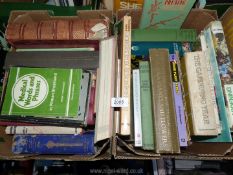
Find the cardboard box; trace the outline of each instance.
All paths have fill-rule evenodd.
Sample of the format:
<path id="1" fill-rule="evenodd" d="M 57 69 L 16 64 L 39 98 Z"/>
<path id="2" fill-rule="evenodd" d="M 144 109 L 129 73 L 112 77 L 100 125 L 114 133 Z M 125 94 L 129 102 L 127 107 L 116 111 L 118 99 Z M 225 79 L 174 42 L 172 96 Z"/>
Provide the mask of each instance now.
<path id="1" fill-rule="evenodd" d="M 233 147 L 233 143 L 211 143 L 191 142 L 187 148 L 181 149 L 181 154 L 157 154 L 152 151 L 145 151 L 139 148 L 136 148 L 130 143 L 125 140 L 125 137 L 120 136 L 119 134 L 115 134 L 112 145 L 112 153 L 115 159 L 139 159 L 143 160 L 150 159 L 158 159 L 161 157 L 167 158 L 188 159 L 197 159 L 216 160 L 229 159 L 233 159 L 233 153 L 232 149 Z M 188 16 L 183 24 L 182 28 L 187 29 L 196 29 L 198 33 L 212 21 L 218 19 L 217 11 L 213 10 L 192 9 Z M 141 10 L 123 10 L 118 12 L 118 16 L 120 20 L 123 16 L 127 14 L 132 16 L 132 28 L 138 28 L 138 24 L 139 20 L 138 16 L 141 15 Z"/>
<path id="2" fill-rule="evenodd" d="M 63 155 L 15 155 L 11 153 L 12 136 L 6 135 L 4 131 L 5 127 L 0 127 L 0 158 L 3 159 L 26 160 L 31 159 L 46 159 L 75 161 L 76 160 L 81 161 L 111 159 L 112 155 L 113 155 L 115 159 L 139 159 L 143 160 L 150 159 L 158 159 L 162 157 L 166 158 L 189 159 L 195 159 L 218 160 L 226 159 L 233 160 L 233 143 L 192 143 L 185 149 L 181 149 L 181 154 L 171 154 L 163 155 L 157 154 L 153 152 L 144 151 L 141 149 L 136 149 L 133 145 L 128 143 L 125 139 L 118 134 L 115 133 L 112 138 L 107 139 L 99 146 L 98 151 L 94 156 Z M 212 10 L 193 9 L 190 13 L 183 25 L 182 28 L 195 28 L 199 32 L 210 22 L 218 18 L 216 11 Z M 77 14 L 78 17 L 83 18 L 89 18 L 106 16 L 110 19 L 112 19 L 112 11 L 79 11 Z M 117 13 L 117 20 L 121 20 L 122 17 L 127 14 L 132 16 L 132 27 L 137 28 L 139 20 L 138 15 L 141 15 L 141 10 L 122 10 Z M 46 11 L 38 11 L 36 12 L 30 12 L 34 20 L 38 20 L 51 17 Z M 19 15 L 21 15 L 26 12 L 18 11 L 10 16 L 9 21 L 13 20 Z M 57 18 L 63 18 L 62 16 Z M 119 44 L 119 48 L 121 47 Z"/>
<path id="3" fill-rule="evenodd" d="M 11 150 L 12 146 L 12 140 L 13 136 L 11 135 L 6 135 L 5 132 L 5 128 L 4 126 L 0 126 L 0 159 L 9 159 L 20 160 L 39 159 L 56 160 L 77 161 L 102 160 L 107 159 L 111 159 L 112 156 L 110 146 L 112 138 L 111 137 L 102 141 L 96 145 L 96 150 L 97 150 L 95 155 L 89 155 L 85 156 L 81 155 L 30 155 L 32 154 L 19 155 L 13 154 Z M 77 16 L 70 16 L 66 17 L 60 16 L 53 16 L 47 11 L 12 11 L 10 16 L 8 22 L 18 22 L 37 21 L 53 19 L 65 19 L 69 18 L 76 19 L 87 19 L 94 18 L 98 19 L 103 18 L 108 18 L 111 22 L 113 17 L 112 12 L 107 10 L 102 10 L 104 11 L 81 11 L 77 12 Z M 69 66 L 65 65 L 64 64 L 64 68 L 69 68 Z M 34 67 L 38 66 L 35 63 Z M 96 59 L 95 61 L 93 64 L 96 64 Z M 11 66 L 18 66 L 16 65 L 12 65 L 11 63 Z M 2 105 L 2 100 L 1 103 Z"/>

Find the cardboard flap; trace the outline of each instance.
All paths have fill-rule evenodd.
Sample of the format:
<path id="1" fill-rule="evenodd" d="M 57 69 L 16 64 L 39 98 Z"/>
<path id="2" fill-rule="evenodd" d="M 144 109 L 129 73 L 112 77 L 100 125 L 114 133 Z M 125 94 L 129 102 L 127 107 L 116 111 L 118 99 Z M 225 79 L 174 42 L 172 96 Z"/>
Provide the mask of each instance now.
<path id="1" fill-rule="evenodd" d="M 36 22 L 48 20 L 59 19 L 71 20 L 74 19 L 103 19 L 107 17 L 108 19 L 112 20 L 113 13 L 109 10 L 86 10 L 78 11 L 76 12 L 77 16 L 53 16 L 53 11 L 43 10 L 34 10 L 30 11 L 22 10 L 13 10 L 15 11 L 11 11 L 8 23 L 17 23 Z"/>
<path id="2" fill-rule="evenodd" d="M 223 25 L 226 26 L 224 24 L 227 24 L 227 22 L 231 21 L 231 20 L 233 16 L 233 6 L 232 6 L 228 8 L 225 13 L 221 16 L 220 20 L 222 21 Z"/>
<path id="3" fill-rule="evenodd" d="M 11 152 L 12 142 L 12 137 L 8 135 L 5 134 L 5 127 L 0 126 L 0 157 L 8 159 L 8 157 L 11 157 L 15 155 Z"/>
<path id="4" fill-rule="evenodd" d="M 208 157 L 215 156 L 225 156 L 231 152 L 233 148 L 233 147 L 232 143 L 205 143 L 195 142 L 190 145 L 184 150 L 182 150 L 182 153 L 186 153 L 191 155 L 206 156 L 210 156 Z"/>
<path id="5" fill-rule="evenodd" d="M 142 9 L 129 9 L 125 10 L 121 10 L 117 11 L 116 17 L 117 15 L 117 21 L 121 21 L 124 16 L 126 15 L 131 16 L 132 20 L 131 19 L 132 23 L 131 25 L 132 29 L 138 28 L 139 26 L 140 18 L 142 13 Z"/>
<path id="6" fill-rule="evenodd" d="M 77 16 L 81 19 L 102 19 L 106 17 L 110 19 L 111 20 L 112 20 L 113 14 L 114 13 L 110 10 L 79 10 L 81 11 L 77 11 Z"/>
<path id="7" fill-rule="evenodd" d="M 204 29 L 211 21 L 219 19 L 218 18 L 217 13 L 218 12 L 214 10 L 198 9 L 192 9 L 184 22 L 182 26 L 182 28 L 187 29 L 196 29 L 198 34 L 200 31 Z"/>
<path id="8" fill-rule="evenodd" d="M 15 11 L 11 11 L 9 18 L 8 23 L 23 23 L 37 21 L 46 20 L 50 19 L 51 15 L 50 15 L 52 11 L 42 10 L 27 11 L 19 10 L 13 10 Z"/>
<path id="9" fill-rule="evenodd" d="M 151 151 L 144 151 L 140 149 L 135 148 L 132 144 L 129 144 L 124 141 L 119 137 L 117 136 L 115 137 L 117 146 L 115 147 L 117 150 L 117 152 L 115 156 L 118 157 L 118 155 L 124 155 L 125 158 L 129 156 L 133 156 L 135 158 L 140 159 L 144 159 L 147 158 L 145 157 L 150 158 L 148 157 L 153 158 L 151 157 L 155 158 L 160 156 L 160 154 L 157 154 Z"/>

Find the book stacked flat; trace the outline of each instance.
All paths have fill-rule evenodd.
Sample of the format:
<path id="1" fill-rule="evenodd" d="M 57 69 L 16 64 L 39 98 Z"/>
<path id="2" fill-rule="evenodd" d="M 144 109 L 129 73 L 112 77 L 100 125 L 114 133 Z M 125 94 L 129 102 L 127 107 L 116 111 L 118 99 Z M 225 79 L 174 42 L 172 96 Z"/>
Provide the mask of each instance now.
<path id="1" fill-rule="evenodd" d="M 2 96 L 2 103 L 0 120 L 0 124 L 6 126 L 5 130 L 6 134 L 14 134 L 12 149 L 13 153 L 18 154 L 65 154 L 92 155 L 96 153 L 95 141 L 96 142 L 109 138 L 112 134 L 105 136 L 99 132 L 98 136 L 94 133 L 94 128 L 102 127 L 103 121 L 108 124 L 110 123 L 107 114 L 113 113 L 109 103 L 103 104 L 103 102 L 110 101 L 113 95 L 114 89 L 114 80 L 112 76 L 115 70 L 115 55 L 116 41 L 115 37 L 110 37 L 110 30 L 108 20 L 102 19 L 53 18 L 49 18 L 45 21 L 34 17 L 41 13 L 39 12 L 29 12 L 8 23 L 6 31 L 6 38 L 13 48 L 11 52 L 7 53 L 6 60 L 4 66 L 5 71 L 4 88 Z M 104 95 L 99 94 L 99 90 L 105 90 Z M 101 106 L 96 107 L 100 101 Z M 29 15 L 32 20 L 28 20 Z M 105 131 L 110 129 L 105 127 Z M 100 122 L 96 121 L 98 117 Z"/>

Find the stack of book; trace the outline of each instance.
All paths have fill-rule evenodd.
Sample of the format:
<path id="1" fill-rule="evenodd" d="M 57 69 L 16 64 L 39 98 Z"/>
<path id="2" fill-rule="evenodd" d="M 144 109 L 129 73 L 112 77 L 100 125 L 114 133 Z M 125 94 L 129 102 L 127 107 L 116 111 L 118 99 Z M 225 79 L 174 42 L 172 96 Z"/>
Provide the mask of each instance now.
<path id="1" fill-rule="evenodd" d="M 132 108 L 130 125 L 133 130 L 128 126 L 131 136 L 126 139 L 122 137 L 127 144 L 135 146 L 135 150 L 145 150 L 143 153 L 149 152 L 170 154 L 179 153 L 193 142 L 232 142 L 231 132 L 232 128 L 232 72 L 233 68 L 221 21 L 217 21 L 213 20 L 197 37 L 196 32 L 191 29 L 180 29 L 181 24 L 168 21 L 162 23 L 159 18 L 162 12 L 157 14 L 157 18 L 147 18 L 143 15 L 149 15 L 143 12 L 151 8 L 149 1 L 144 7 L 140 25 L 141 29 L 132 29 L 132 45 L 131 49 L 132 65 L 132 93 L 131 97 Z M 158 4 L 158 10 L 163 10 L 162 4 Z M 174 29 L 169 29 L 172 25 Z M 158 20 L 157 22 L 152 20 Z M 128 135 L 120 133 L 122 135 Z"/>
<path id="2" fill-rule="evenodd" d="M 11 51 L 7 53 L 6 59 L 4 64 L 5 76 L 2 96 L 0 124 L 6 126 L 5 130 L 6 134 L 14 134 L 12 148 L 13 153 L 18 154 L 63 154 L 94 155 L 96 152 L 95 142 L 108 138 L 105 133 L 101 134 L 95 135 L 94 129 L 98 122 L 96 119 L 111 113 L 111 106 L 107 103 L 113 95 L 114 80 L 112 77 L 114 71 L 116 38 L 111 36 L 109 21 L 105 19 L 81 19 L 77 17 L 73 17 L 66 19 L 59 17 L 50 17 L 47 12 L 24 12 L 12 11 L 5 33 L 7 41 L 11 44 Z M 98 106 L 100 101 L 103 106 Z"/>
<path id="3" fill-rule="evenodd" d="M 72 17 L 50 17 L 47 12 L 12 12 L 6 31 L 6 37 L 13 49 L 8 53 L 4 64 L 5 74 L 3 93 L 1 99 L 1 114 L 0 119 L 1 125 L 6 125 L 6 134 L 14 134 L 12 149 L 14 153 L 67 154 L 94 155 L 99 151 L 96 146 L 113 137 L 113 149 L 117 140 L 121 140 L 122 145 L 138 155 L 178 154 L 188 149 L 193 142 L 232 142 L 231 131 L 233 127 L 233 85 L 233 66 L 230 56 L 233 50 L 228 50 L 227 42 L 231 43 L 231 38 L 225 39 L 223 28 L 221 21 L 214 20 L 198 33 L 193 29 L 182 29 L 181 26 L 194 4 L 195 0 L 185 1 L 154 1 L 144 0 L 144 4 L 139 28 L 133 30 L 131 16 L 125 16 L 114 25 L 114 35 L 112 32 L 108 18 L 92 19 L 94 15 L 80 18 Z M 232 24 L 225 21 L 227 36 L 231 36 L 231 30 L 226 28 Z M 113 150 L 110 154 L 114 154 Z"/>

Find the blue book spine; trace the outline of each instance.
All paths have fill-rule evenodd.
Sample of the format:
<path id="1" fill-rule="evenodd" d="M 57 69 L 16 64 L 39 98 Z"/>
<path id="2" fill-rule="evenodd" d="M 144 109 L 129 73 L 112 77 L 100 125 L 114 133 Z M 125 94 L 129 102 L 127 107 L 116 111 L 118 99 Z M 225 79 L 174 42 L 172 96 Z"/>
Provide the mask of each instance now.
<path id="1" fill-rule="evenodd" d="M 16 135 L 13 137 L 13 141 L 12 152 L 16 154 L 68 154 L 87 155 L 91 155 L 95 154 L 94 141 L 94 132 L 87 132 L 82 134 L 76 135 Z"/>
<path id="2" fill-rule="evenodd" d="M 147 60 L 149 56 L 149 49 L 152 48 L 165 48 L 169 49 L 169 53 L 172 54 L 176 53 L 178 51 L 180 56 L 183 56 L 184 52 L 182 42 L 132 42 L 132 44 L 131 51 L 132 55 L 139 55 L 144 56 Z"/>
<path id="3" fill-rule="evenodd" d="M 232 140 L 229 126 L 228 125 L 227 111 L 226 110 L 225 101 L 223 91 L 219 74 L 218 64 L 216 59 L 216 55 L 215 51 L 212 36 L 210 27 L 204 31 L 204 34 L 207 45 L 208 49 L 209 47 L 208 53 L 210 56 L 210 60 L 212 67 L 214 78 L 214 80 L 216 91 L 217 104 L 219 109 L 220 122 L 222 125 L 222 130 L 221 134 L 216 137 L 202 140 L 204 142 L 232 142 Z"/>

